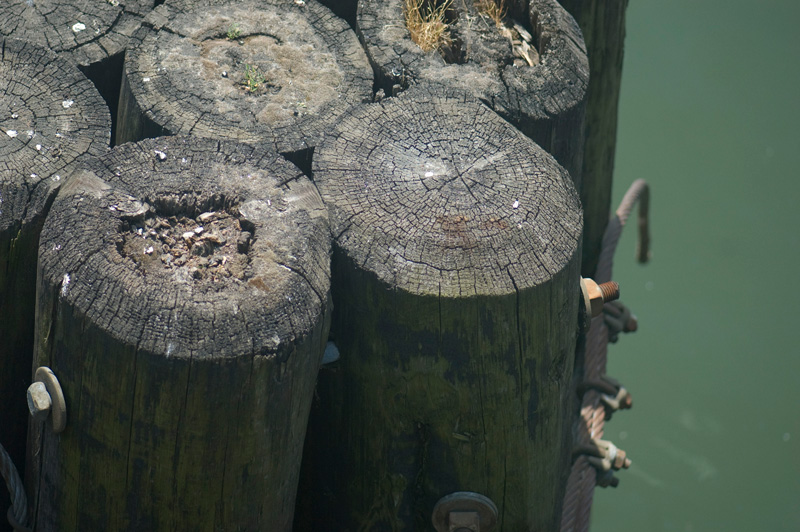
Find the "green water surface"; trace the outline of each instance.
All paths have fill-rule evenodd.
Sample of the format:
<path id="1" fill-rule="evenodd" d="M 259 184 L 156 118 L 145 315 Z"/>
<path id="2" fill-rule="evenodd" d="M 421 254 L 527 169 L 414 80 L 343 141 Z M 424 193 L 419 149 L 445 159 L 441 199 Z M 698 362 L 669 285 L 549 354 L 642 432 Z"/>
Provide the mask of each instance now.
<path id="1" fill-rule="evenodd" d="M 644 177 L 651 183 L 652 262 L 644 267 L 634 263 L 635 223 L 628 227 L 616 255 L 614 278 L 622 285 L 622 298 L 639 317 L 640 332 L 624 337 L 610 349 L 609 374 L 620 379 L 634 395 L 634 410 L 618 413 L 606 427 L 606 436 L 627 451 L 634 462 L 632 468 L 619 474 L 620 487 L 596 490 L 592 525 L 593 532 L 660 531 L 800 531 L 800 255 L 800 1 L 772 0 L 629 0 L 613 206 L 635 178 Z"/>

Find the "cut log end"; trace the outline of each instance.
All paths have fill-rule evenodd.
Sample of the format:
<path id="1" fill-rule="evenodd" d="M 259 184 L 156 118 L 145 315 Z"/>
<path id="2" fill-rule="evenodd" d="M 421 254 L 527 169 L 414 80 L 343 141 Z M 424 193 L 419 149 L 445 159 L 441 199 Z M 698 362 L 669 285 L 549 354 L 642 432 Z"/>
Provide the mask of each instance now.
<path id="1" fill-rule="evenodd" d="M 94 87 L 73 64 L 42 47 L 16 39 L 2 39 L 2 58 L 0 62 L 0 184 L 2 188 L 3 207 L 0 211 L 0 230 L 34 219 L 43 214 L 47 200 L 60 185 L 78 158 L 87 155 L 99 156 L 108 149 L 111 125 L 108 109 Z"/>
<path id="2" fill-rule="evenodd" d="M 129 38 L 139 26 L 145 14 L 154 8 L 154 0 L 99 0 L 89 3 L 77 0 L 5 0 L 0 6 L 0 20 L 7 21 L 0 30 L 0 34 L 45 46 L 60 54 L 68 56 L 80 66 L 85 67 L 96 64 L 124 51 Z"/>
<path id="3" fill-rule="evenodd" d="M 166 132 L 211 137 L 221 136 L 246 142 L 266 141 L 282 152 L 295 151 L 313 146 L 323 130 L 340 116 L 348 105 L 370 100 L 373 78 L 366 57 L 346 24 L 321 5 L 311 3 L 215 1 L 208 5 L 185 0 L 157 8 L 134 39 L 134 44 L 126 60 L 127 93 L 123 93 L 123 100 L 129 99 L 130 114 L 143 113 Z M 135 140 L 141 132 L 122 130 L 120 140 Z"/>
<path id="4" fill-rule="evenodd" d="M 501 294 L 542 284 L 563 269 L 577 251 L 582 227 L 578 196 L 567 174 L 554 159 L 483 105 L 460 92 L 443 90 L 439 85 L 406 92 L 402 97 L 357 109 L 339 123 L 315 154 L 314 178 L 330 210 L 333 233 L 345 253 L 389 286 L 420 294 L 459 296 Z"/>
<path id="5" fill-rule="evenodd" d="M 56 202 L 42 236 L 42 263 L 46 280 L 90 318 L 105 323 L 113 333 L 173 356 L 188 356 L 200 353 L 242 355 L 241 349 L 254 354 L 268 354 L 304 335 L 318 320 L 326 301 L 329 283 L 327 215 L 315 190 L 295 167 L 278 156 L 244 146 L 178 138 L 167 138 L 120 146 L 104 158 L 73 175 Z M 230 351 L 232 332 L 227 327 L 253 339 Z M 207 321 L 218 325 L 198 331 L 198 323 Z M 120 307 L 118 312 L 108 317 L 108 304 Z M 127 287 L 124 294 L 115 294 L 120 285 Z"/>

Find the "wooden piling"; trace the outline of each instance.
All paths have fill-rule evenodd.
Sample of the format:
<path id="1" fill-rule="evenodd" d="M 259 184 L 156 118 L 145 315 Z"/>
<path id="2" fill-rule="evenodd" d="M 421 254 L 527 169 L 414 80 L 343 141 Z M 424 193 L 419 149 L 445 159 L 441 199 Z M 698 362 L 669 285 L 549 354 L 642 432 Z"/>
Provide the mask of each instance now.
<path id="1" fill-rule="evenodd" d="M 25 396 L 31 377 L 35 297 L 35 268 L 40 230 L 50 204 L 56 192 L 79 158 L 89 155 L 99 155 L 107 151 L 110 138 L 110 119 L 108 111 L 94 87 L 71 62 L 40 46 L 15 39 L 0 38 L 0 221 L 0 424 L 3 444 L 18 468 L 23 469 L 28 415 Z M 5 490 L 1 491 L 0 508 L 7 508 Z"/>
<path id="2" fill-rule="evenodd" d="M 372 100 L 372 71 L 355 35 L 346 23 L 316 1 L 300 2 L 245 0 L 175 0 L 157 7 L 134 37 L 126 58 L 117 143 L 163 134 L 179 134 L 265 143 L 284 153 L 306 150 L 314 146 L 323 132 L 339 119 L 349 105 Z"/>
<path id="3" fill-rule="evenodd" d="M 576 186 L 580 189 L 583 155 L 585 102 L 589 71 L 585 47 L 580 30 L 572 17 L 554 0 L 508 1 L 506 15 L 499 25 L 473 1 L 452 2 L 445 14 L 448 40 L 425 52 L 414 40 L 406 23 L 402 1 L 365 0 L 359 3 L 357 30 L 377 75 L 376 83 L 389 95 L 394 85 L 405 87 L 417 80 L 435 81 L 470 92 L 484 102 L 550 153 L 568 170 Z"/>
<path id="4" fill-rule="evenodd" d="M 54 435 L 47 425 L 34 427 L 29 465 L 37 530 L 290 530 L 302 444 L 318 365 L 327 339 L 329 320 L 329 233 L 326 211 L 315 188 L 298 169 L 275 154 L 247 146 L 208 140 L 174 137 L 124 144 L 72 175 L 57 198 L 42 231 L 38 280 L 35 366 L 49 365 L 60 380 L 67 406 L 66 431 Z"/>
<path id="5" fill-rule="evenodd" d="M 379 104 L 358 108 L 340 122 L 314 154 L 314 179 L 329 210 L 335 240 L 332 284 L 335 303 L 332 334 L 342 360 L 321 372 L 306 447 L 295 530 L 429 530 L 434 503 L 454 491 L 475 491 L 490 497 L 500 510 L 499 531 L 555 530 L 571 457 L 571 417 L 574 399 L 570 384 L 578 318 L 581 212 L 576 191 L 567 173 L 538 146 L 467 93 L 437 86 L 416 87 Z"/>
<path id="6" fill-rule="evenodd" d="M 575 17 L 583 32 L 590 61 L 590 80 L 587 99 L 586 122 L 586 136 L 583 169 L 583 185 L 581 189 L 581 200 L 584 207 L 584 221 L 585 225 L 582 270 L 583 276 L 594 276 L 597 265 L 603 235 L 610 216 L 612 183 L 615 153 L 618 108 L 623 60 L 625 29 L 625 14 L 629 0 L 561 0 L 561 4 Z"/>

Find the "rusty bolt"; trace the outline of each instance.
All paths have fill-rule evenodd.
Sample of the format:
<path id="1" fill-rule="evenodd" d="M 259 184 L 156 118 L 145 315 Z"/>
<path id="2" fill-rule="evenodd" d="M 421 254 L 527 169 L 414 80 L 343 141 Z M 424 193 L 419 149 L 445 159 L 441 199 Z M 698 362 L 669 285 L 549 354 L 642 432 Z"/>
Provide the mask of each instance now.
<path id="1" fill-rule="evenodd" d="M 593 438 L 590 443 L 578 446 L 573 452 L 573 454 L 584 454 L 586 458 L 599 472 L 603 472 L 625 468 L 629 468 L 632 462 L 627 457 L 626 452 L 618 448 L 611 442 L 597 438 Z"/>
<path id="2" fill-rule="evenodd" d="M 615 446 L 612 442 L 596 438 L 593 440 L 600 451 L 604 460 L 607 460 L 611 467 L 616 470 L 623 468 L 627 469 L 631 464 L 631 460 L 627 458 L 625 451 Z"/>
<path id="3" fill-rule="evenodd" d="M 27 393 L 27 400 L 29 411 L 35 422 L 40 422 L 45 420 L 49 414 L 52 407 L 52 400 L 43 382 L 35 382 L 29 386 Z"/>
<path id="4" fill-rule="evenodd" d="M 613 412 L 617 410 L 630 409 L 632 406 L 632 396 L 624 387 L 620 387 L 615 395 L 605 394 L 601 395 L 600 399 L 607 408 Z M 606 418 L 609 419 L 610 415 Z"/>
<path id="5" fill-rule="evenodd" d="M 624 468 L 626 469 L 630 467 L 632 461 L 626 457 L 626 452 L 621 449 L 617 449 L 616 455 L 613 460 L 612 469 L 618 470 Z"/>
<path id="6" fill-rule="evenodd" d="M 617 300 L 620 296 L 618 283 L 611 281 L 600 284 L 589 278 L 581 278 L 581 288 L 584 298 L 587 314 L 592 317 L 599 316 L 602 312 L 604 303 Z"/>

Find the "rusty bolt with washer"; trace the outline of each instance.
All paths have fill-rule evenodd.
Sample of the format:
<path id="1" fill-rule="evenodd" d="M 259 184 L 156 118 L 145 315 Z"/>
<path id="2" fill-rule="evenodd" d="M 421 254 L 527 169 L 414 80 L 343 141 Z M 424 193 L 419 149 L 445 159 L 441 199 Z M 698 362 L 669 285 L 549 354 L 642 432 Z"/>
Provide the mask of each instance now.
<path id="1" fill-rule="evenodd" d="M 620 294 L 618 283 L 611 281 L 600 284 L 589 278 L 581 278 L 580 284 L 586 310 L 587 314 L 593 318 L 602 314 L 603 304 L 619 299 Z"/>
<path id="2" fill-rule="evenodd" d="M 36 423 L 50 418 L 53 431 L 57 433 L 64 431 L 66 423 L 66 406 L 63 393 L 59 381 L 50 368 L 42 366 L 36 370 L 34 382 L 29 387 L 27 391 L 27 400 L 30 413 Z"/>

